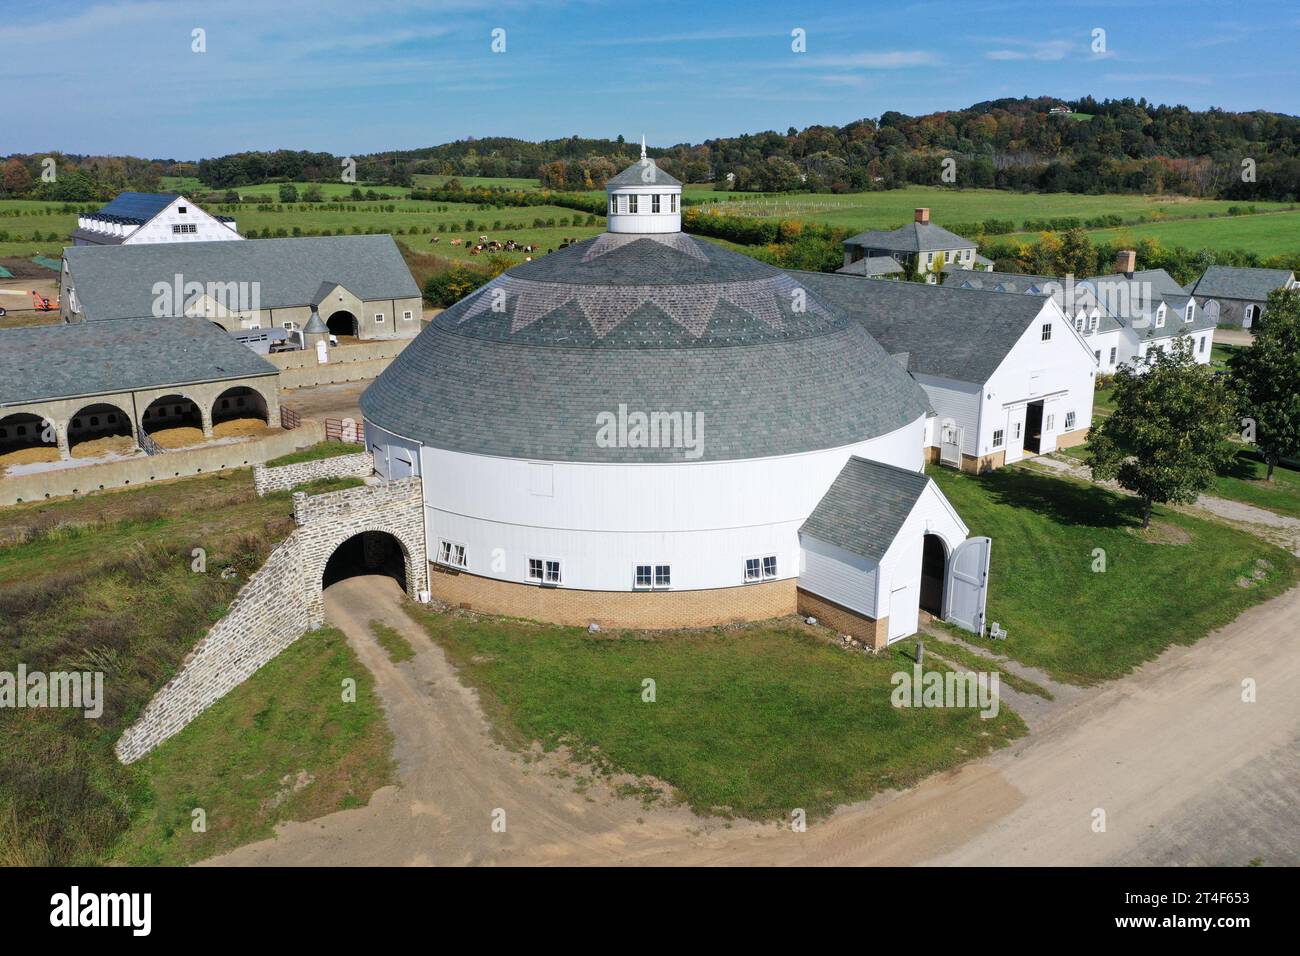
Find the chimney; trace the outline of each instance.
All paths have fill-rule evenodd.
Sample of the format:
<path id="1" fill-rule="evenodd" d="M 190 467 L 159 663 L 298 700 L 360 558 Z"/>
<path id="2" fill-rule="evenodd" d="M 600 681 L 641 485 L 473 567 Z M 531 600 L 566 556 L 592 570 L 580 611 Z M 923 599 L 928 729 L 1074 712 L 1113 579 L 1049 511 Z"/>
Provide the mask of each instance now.
<path id="1" fill-rule="evenodd" d="M 1135 270 L 1136 252 L 1131 250 L 1121 250 L 1117 252 L 1115 260 L 1115 271 L 1130 277 Z"/>
<path id="2" fill-rule="evenodd" d="M 917 208 L 915 211 L 915 223 L 925 224 L 929 223 L 930 217 L 930 210 L 927 208 Z"/>

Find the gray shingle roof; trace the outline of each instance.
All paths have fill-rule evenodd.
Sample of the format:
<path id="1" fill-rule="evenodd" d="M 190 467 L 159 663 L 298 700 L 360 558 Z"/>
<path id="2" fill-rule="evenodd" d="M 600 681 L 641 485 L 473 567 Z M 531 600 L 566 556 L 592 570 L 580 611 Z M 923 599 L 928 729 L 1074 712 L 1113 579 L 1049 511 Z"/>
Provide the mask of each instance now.
<path id="1" fill-rule="evenodd" d="M 1065 309 L 1065 280 L 1053 276 L 963 269 L 948 267 L 944 269 L 944 283 L 947 287 L 1011 293 L 1033 294 L 1046 296 L 1048 288 L 1054 290 L 1053 297 L 1072 318 L 1078 306 L 1091 310 L 1093 305 L 1101 305 L 1096 332 L 1103 333 L 1120 329 L 1123 325 L 1097 298 L 1097 288 L 1087 280 L 1078 280 L 1075 285 L 1077 305 L 1072 303 L 1073 308 Z"/>
<path id="2" fill-rule="evenodd" d="M 929 411 L 925 393 L 859 325 L 777 269 L 712 244 L 684 245 L 641 238 L 589 259 L 595 241 L 582 242 L 513 269 L 439 315 L 384 371 L 360 400 L 366 418 L 378 426 L 433 447 L 480 454 L 559 461 L 664 462 L 765 457 L 843 446 L 893 431 Z M 686 448 L 605 447 L 598 440 L 598 415 L 617 412 L 622 404 L 631 412 L 681 412 L 702 415 L 702 454 L 695 459 Z"/>
<path id="3" fill-rule="evenodd" d="M 857 246 L 865 248 L 914 253 L 975 247 L 976 243 L 931 223 L 911 222 L 895 230 L 887 231 L 868 231 L 857 234 L 844 241 L 844 245 Z"/>
<path id="4" fill-rule="evenodd" d="M 930 481 L 926 474 L 854 456 L 846 464 L 800 529 L 800 534 L 806 534 L 876 562 L 883 557 Z"/>
<path id="5" fill-rule="evenodd" d="M 144 318 L 123 319 L 112 323 L 85 323 L 0 330 L 0 405 L 14 405 L 36 401 L 248 377 L 277 375 L 279 370 L 208 320 L 197 318 Z"/>
<path id="6" fill-rule="evenodd" d="M 87 320 L 114 319 L 153 314 L 155 282 L 173 283 L 179 273 L 186 283 L 258 283 L 260 308 L 280 308 L 310 305 L 323 282 L 339 283 L 364 300 L 417 297 L 420 293 L 391 235 L 368 235 L 129 245 L 68 247 L 63 252 Z"/>
<path id="7" fill-rule="evenodd" d="M 892 355 L 908 352 L 908 371 L 981 384 L 989 378 L 1045 306 L 1040 297 L 953 288 L 922 283 L 873 281 L 835 274 L 799 272 L 791 274 L 824 301 L 861 321 L 869 333 Z"/>
<path id="8" fill-rule="evenodd" d="M 644 185 L 665 186 L 682 186 L 681 181 L 660 169 L 651 157 L 644 160 L 638 160 L 606 182 L 606 187 L 620 187 Z"/>
<path id="9" fill-rule="evenodd" d="M 903 274 L 904 270 L 901 264 L 893 258 L 888 256 L 868 256 L 853 262 L 836 270 L 840 274 L 874 277 Z"/>
<path id="10" fill-rule="evenodd" d="M 1242 268 L 1213 265 L 1194 283 L 1190 291 L 1198 297 L 1217 297 L 1264 302 L 1273 290 L 1284 287 L 1294 280 L 1294 274 L 1288 270 L 1280 269 Z"/>

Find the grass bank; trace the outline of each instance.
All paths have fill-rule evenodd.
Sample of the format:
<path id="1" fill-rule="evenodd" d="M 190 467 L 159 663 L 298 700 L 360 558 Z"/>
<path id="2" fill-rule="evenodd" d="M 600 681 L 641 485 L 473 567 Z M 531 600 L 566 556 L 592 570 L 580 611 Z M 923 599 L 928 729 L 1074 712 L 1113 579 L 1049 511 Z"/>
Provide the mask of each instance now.
<path id="1" fill-rule="evenodd" d="M 982 719 L 974 709 L 908 709 L 891 706 L 891 674 L 911 671 L 910 644 L 877 657 L 844 651 L 825 640 L 825 632 L 794 622 L 665 634 L 638 632 L 589 634 L 584 630 L 495 618 L 477 618 L 413 607 L 410 613 L 448 653 L 464 679 L 477 688 L 492 721 L 508 743 L 521 748 L 540 740 L 548 749 L 565 743 L 598 769 L 666 781 L 696 812 L 785 819 L 797 807 L 816 815 L 890 788 L 905 787 L 925 776 L 983 754 L 1026 731 L 1020 718 L 1004 707 L 995 719 Z"/>

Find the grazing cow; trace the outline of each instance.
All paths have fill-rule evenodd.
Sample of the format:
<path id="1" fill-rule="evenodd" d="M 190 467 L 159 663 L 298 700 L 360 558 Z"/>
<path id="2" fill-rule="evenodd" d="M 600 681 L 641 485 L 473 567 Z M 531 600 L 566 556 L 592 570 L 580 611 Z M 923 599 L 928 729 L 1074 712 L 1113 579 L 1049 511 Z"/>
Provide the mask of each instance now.
<path id="1" fill-rule="evenodd" d="M 432 244 L 436 244 L 440 241 L 440 237 L 435 236 L 430 239 L 430 243 Z"/>
<path id="2" fill-rule="evenodd" d="M 450 239 L 450 244 L 455 246 L 459 246 L 462 244 L 462 240 L 458 238 Z"/>

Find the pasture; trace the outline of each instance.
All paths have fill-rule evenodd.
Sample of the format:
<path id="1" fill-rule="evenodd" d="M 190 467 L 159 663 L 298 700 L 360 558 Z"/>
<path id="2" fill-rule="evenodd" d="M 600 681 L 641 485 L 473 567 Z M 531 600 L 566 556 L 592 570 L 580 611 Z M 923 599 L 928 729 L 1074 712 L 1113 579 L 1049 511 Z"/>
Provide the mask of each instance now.
<path id="1" fill-rule="evenodd" d="M 1196 219 L 1158 223 L 1139 224 L 1117 228 L 1089 231 L 1089 237 L 1097 242 L 1121 242 L 1129 244 L 1141 239 L 1154 239 L 1167 248 L 1183 246 L 1190 249 L 1243 250 L 1265 256 L 1283 255 L 1300 253 L 1300 210 L 1246 216 Z M 1268 204 L 1256 204 L 1260 209 Z"/>

